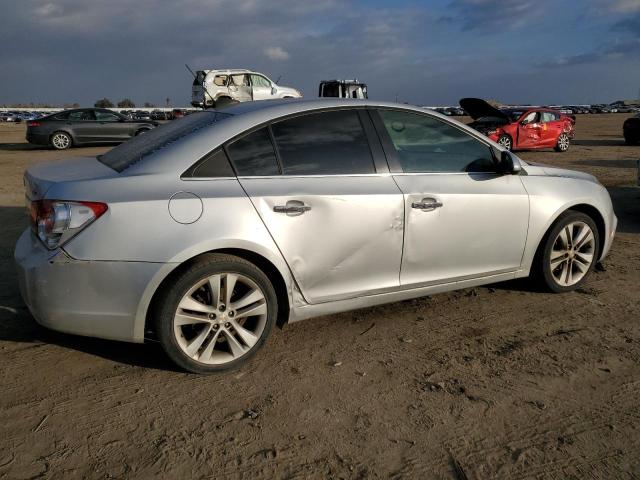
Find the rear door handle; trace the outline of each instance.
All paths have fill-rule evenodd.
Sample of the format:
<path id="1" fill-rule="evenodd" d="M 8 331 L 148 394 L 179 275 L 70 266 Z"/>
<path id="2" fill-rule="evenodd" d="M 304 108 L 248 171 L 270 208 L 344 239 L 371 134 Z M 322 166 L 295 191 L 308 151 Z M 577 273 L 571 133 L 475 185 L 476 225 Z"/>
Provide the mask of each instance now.
<path id="1" fill-rule="evenodd" d="M 438 201 L 433 198 L 425 198 L 419 202 L 414 202 L 411 204 L 412 208 L 426 211 L 430 211 L 434 210 L 443 206 L 443 203 Z"/>
<path id="2" fill-rule="evenodd" d="M 291 200 L 286 203 L 286 205 L 277 205 L 273 207 L 273 211 L 277 213 L 284 213 L 290 216 L 295 216 L 300 215 L 310 210 L 311 210 L 311 206 L 305 205 L 302 201 Z"/>

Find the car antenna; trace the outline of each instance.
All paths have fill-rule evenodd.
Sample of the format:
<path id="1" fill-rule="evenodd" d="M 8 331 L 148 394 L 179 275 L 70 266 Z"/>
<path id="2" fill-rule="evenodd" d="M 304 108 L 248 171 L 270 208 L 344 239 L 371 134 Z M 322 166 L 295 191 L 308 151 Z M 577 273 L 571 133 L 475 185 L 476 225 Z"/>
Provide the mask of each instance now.
<path id="1" fill-rule="evenodd" d="M 281 80 L 282 76 L 281 74 L 274 83 L 279 85 L 279 81 Z"/>
<path id="2" fill-rule="evenodd" d="M 211 94 L 209 93 L 207 88 L 205 84 L 205 82 L 203 82 L 202 86 L 204 89 L 206 94 L 209 96 L 215 106 L 215 101 Z M 197 76 L 189 66 L 185 62 L 185 66 L 187 69 L 196 80 Z M 206 109 L 206 102 L 205 100 L 205 105 L 203 105 L 203 110 Z"/>

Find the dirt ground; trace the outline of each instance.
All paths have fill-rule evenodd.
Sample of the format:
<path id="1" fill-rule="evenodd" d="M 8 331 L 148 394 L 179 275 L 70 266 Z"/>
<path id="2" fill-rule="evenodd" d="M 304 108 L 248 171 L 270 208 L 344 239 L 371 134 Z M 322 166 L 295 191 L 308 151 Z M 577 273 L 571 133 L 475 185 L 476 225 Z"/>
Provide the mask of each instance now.
<path id="1" fill-rule="evenodd" d="M 62 153 L 26 145 L 23 126 L 0 123 L 0 474 L 0 478 L 22 479 L 45 478 L 440 478 L 447 479 L 524 478 L 549 479 L 640 479 L 640 188 L 634 186 L 640 147 L 626 147 L 620 135 L 625 114 L 578 116 L 576 140 L 568 153 L 524 152 L 522 158 L 593 173 L 609 188 L 621 223 L 604 272 L 596 272 L 579 292 L 561 295 L 538 292 L 525 281 L 504 283 L 315 319 L 276 330 L 263 349 L 247 367 L 227 375 L 199 376 L 178 372 L 155 345 L 134 345 L 59 334 L 38 326 L 23 305 L 18 290 L 12 256 L 15 242 L 26 225 L 22 179 L 25 166 L 72 156 L 96 155 L 107 148 L 84 148 Z"/>

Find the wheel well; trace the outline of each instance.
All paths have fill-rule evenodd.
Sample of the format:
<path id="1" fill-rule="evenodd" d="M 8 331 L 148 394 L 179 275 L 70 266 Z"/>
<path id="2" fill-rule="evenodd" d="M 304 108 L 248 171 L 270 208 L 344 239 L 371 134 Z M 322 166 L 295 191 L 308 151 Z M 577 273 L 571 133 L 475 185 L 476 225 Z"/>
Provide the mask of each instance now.
<path id="1" fill-rule="evenodd" d="M 57 130 L 53 132 L 52 132 L 49 137 L 49 143 L 51 143 L 51 141 L 54 135 L 58 133 L 63 133 L 69 136 L 71 140 L 71 142 L 72 146 L 75 141 L 75 140 L 73 136 L 70 132 L 63 130 Z"/>
<path id="2" fill-rule="evenodd" d="M 138 129 L 137 129 L 135 133 L 136 136 L 140 134 L 142 132 L 146 132 L 151 130 L 151 128 L 147 127 L 142 127 Z"/>
<path id="3" fill-rule="evenodd" d="M 273 263 L 264 257 L 254 252 L 248 250 L 240 249 L 226 248 L 202 253 L 182 263 L 165 277 L 155 291 L 147 309 L 145 320 L 144 335 L 145 339 L 149 338 L 156 339 L 154 319 L 164 288 L 168 285 L 178 276 L 184 271 L 197 262 L 202 255 L 212 253 L 222 253 L 237 256 L 252 263 L 264 272 L 271 281 L 274 287 L 278 303 L 278 317 L 275 323 L 280 327 L 284 326 L 288 320 L 290 307 L 286 284 L 283 277 Z"/>
<path id="4" fill-rule="evenodd" d="M 586 204 L 578 204 L 571 207 L 561 213 L 565 213 L 569 211 L 577 211 L 583 213 L 591 218 L 594 222 L 598 231 L 598 238 L 600 239 L 596 259 L 599 259 L 604 247 L 604 241 L 606 233 L 606 229 L 604 219 L 596 207 Z M 537 248 L 533 263 L 534 266 L 540 262 L 536 261 L 541 253 L 541 250 L 550 232 L 556 224 L 560 216 L 550 225 L 541 239 Z"/>
<path id="5" fill-rule="evenodd" d="M 605 222 L 603 217 L 599 211 L 594 207 L 590 205 L 586 204 L 581 204 L 570 207 L 569 210 L 578 211 L 585 214 L 591 218 L 595 223 L 598 231 L 599 243 L 597 255 L 595 260 L 599 259 L 604 247 L 604 245 L 606 238 L 606 231 Z"/>

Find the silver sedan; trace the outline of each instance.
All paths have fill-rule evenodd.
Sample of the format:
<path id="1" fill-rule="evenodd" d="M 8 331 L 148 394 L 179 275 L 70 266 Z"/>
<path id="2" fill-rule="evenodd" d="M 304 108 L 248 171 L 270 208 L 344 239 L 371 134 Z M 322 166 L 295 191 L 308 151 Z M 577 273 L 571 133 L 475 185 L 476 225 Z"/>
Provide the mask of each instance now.
<path id="1" fill-rule="evenodd" d="M 292 100 L 242 103 L 222 111 L 199 112 L 151 131 L 99 156 L 30 167 L 24 175 L 32 225 L 19 239 L 15 252 L 22 295 L 37 322 L 63 332 L 134 342 L 156 339 L 179 366 L 193 372 L 207 373 L 236 367 L 255 354 L 276 324 L 532 275 L 554 293 L 575 290 L 610 249 L 617 222 L 608 193 L 592 175 L 526 163 L 469 127 L 429 110 L 395 104 L 353 100 Z"/>

